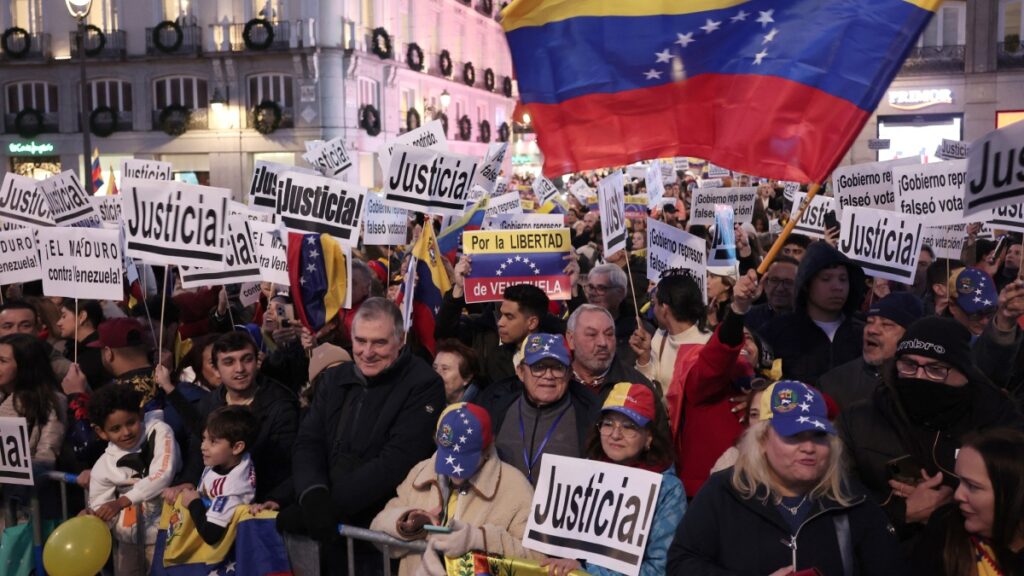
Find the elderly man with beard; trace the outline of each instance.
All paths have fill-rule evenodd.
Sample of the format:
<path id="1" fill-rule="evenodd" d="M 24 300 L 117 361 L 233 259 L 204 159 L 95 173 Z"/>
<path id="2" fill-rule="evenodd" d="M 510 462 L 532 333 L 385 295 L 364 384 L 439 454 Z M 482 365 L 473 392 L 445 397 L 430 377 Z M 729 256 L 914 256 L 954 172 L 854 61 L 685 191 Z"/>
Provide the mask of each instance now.
<path id="1" fill-rule="evenodd" d="M 835 401 L 842 410 L 858 401 L 868 399 L 880 382 L 879 370 L 884 363 L 894 357 L 897 344 L 911 324 L 924 316 L 923 307 L 919 299 L 907 292 L 893 292 L 877 302 L 869 309 L 863 336 L 863 348 L 862 357 L 843 364 L 824 374 L 819 381 L 819 388 Z"/>

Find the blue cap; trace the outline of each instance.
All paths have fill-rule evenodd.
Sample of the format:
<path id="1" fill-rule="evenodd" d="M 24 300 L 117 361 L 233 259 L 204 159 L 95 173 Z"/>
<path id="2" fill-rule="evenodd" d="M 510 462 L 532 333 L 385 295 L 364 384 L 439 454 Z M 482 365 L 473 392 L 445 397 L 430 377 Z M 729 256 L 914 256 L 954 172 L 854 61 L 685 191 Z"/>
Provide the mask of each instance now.
<path id="1" fill-rule="evenodd" d="M 524 342 L 524 361 L 529 366 L 547 358 L 555 359 L 565 366 L 571 365 L 569 353 L 563 336 L 558 334 L 536 333 L 528 336 Z"/>
<path id="2" fill-rule="evenodd" d="M 790 380 L 781 380 L 767 387 L 760 400 L 760 420 L 770 420 L 773 427 L 780 436 L 788 437 L 808 431 L 819 431 L 834 435 L 836 431 L 829 420 L 827 405 L 821 393 L 801 382 Z"/>
<path id="3" fill-rule="evenodd" d="M 955 287 L 955 304 L 968 315 L 989 311 L 994 312 L 998 304 L 998 293 L 994 281 L 987 273 L 979 269 L 969 267 L 961 271 L 956 278 Z"/>
<path id="4" fill-rule="evenodd" d="M 477 473 L 483 463 L 483 457 L 493 441 L 491 420 L 487 411 L 483 407 L 473 404 L 460 402 L 448 406 L 440 417 L 435 434 L 435 443 L 437 448 L 435 466 L 436 473 L 461 480 L 470 478 Z"/>
<path id="5" fill-rule="evenodd" d="M 873 303 L 867 313 L 867 317 L 879 316 L 893 321 L 905 329 L 917 320 L 924 316 L 924 310 L 921 300 L 909 292 L 893 292 L 883 298 Z"/>

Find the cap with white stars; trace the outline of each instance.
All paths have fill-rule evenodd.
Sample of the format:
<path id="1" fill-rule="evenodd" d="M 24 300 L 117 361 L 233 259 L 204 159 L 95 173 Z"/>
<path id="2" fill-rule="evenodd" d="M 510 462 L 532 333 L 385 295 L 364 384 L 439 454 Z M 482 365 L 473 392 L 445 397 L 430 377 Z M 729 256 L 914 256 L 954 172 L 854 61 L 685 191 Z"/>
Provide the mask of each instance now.
<path id="1" fill-rule="evenodd" d="M 782 380 L 773 384 L 766 389 L 760 399 L 760 420 L 770 420 L 772 426 L 779 435 L 787 437 L 809 431 L 822 432 L 834 435 L 836 433 L 828 417 L 828 407 L 822 393 L 803 383 L 791 380 Z"/>
<path id="2" fill-rule="evenodd" d="M 437 450 L 435 457 L 435 470 L 438 474 L 461 480 L 470 478 L 476 474 L 483 462 L 484 455 L 491 447 L 493 436 L 490 417 L 487 411 L 478 405 L 467 403 L 455 403 L 446 408 L 440 417 L 435 435 Z"/>

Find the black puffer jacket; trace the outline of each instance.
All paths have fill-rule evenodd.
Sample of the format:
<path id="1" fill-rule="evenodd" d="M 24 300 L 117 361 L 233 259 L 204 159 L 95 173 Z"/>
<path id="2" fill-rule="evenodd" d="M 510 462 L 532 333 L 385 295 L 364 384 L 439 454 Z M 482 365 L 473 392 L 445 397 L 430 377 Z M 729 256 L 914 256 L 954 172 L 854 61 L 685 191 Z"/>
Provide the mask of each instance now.
<path id="1" fill-rule="evenodd" d="M 294 482 L 299 499 L 314 487 L 326 487 L 330 492 L 339 521 L 365 527 L 384 506 L 415 464 L 429 457 L 434 451 L 434 429 L 445 404 L 444 382 L 427 364 L 404 347 L 395 362 L 380 374 L 370 378 L 364 377 L 352 362 L 326 370 L 301 426 L 293 450 Z"/>
<path id="2" fill-rule="evenodd" d="M 874 501 L 869 499 L 858 486 L 852 486 L 853 500 L 847 508 L 828 498 L 817 501 L 807 519 L 794 534 L 776 508 L 762 497 L 744 498 L 731 485 L 732 467 L 711 476 L 689 506 L 669 551 L 667 574 L 674 576 L 723 576 L 738 575 L 763 576 L 795 563 L 796 571 L 818 568 L 824 576 L 879 576 L 904 574 L 905 560 L 885 516 Z M 839 531 L 849 534 L 843 540 L 847 545 L 849 570 L 844 570 L 844 556 L 841 550 Z"/>

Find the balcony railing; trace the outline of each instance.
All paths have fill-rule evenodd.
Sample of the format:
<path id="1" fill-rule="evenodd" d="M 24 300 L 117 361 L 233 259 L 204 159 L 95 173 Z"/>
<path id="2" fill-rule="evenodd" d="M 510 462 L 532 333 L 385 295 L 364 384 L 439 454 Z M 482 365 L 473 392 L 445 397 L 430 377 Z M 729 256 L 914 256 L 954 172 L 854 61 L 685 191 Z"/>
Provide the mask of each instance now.
<path id="1" fill-rule="evenodd" d="M 200 27 L 196 25 L 185 25 L 180 27 L 180 44 L 178 44 L 178 33 L 173 27 L 146 28 L 146 55 L 151 56 L 198 56 L 202 50 L 202 32 Z"/>
<path id="2" fill-rule="evenodd" d="M 43 121 L 39 131 L 41 133 L 55 133 L 59 132 L 59 120 L 57 112 L 49 113 L 42 113 Z M 8 113 L 4 115 L 4 128 L 6 133 L 17 133 L 17 127 L 16 122 L 17 114 L 12 114 Z"/>
<path id="3" fill-rule="evenodd" d="M 295 124 L 295 116 L 293 107 L 281 107 L 281 122 L 278 127 L 279 129 L 294 128 Z M 247 112 L 247 119 L 248 125 L 251 129 L 255 124 L 255 108 L 250 108 Z"/>
<path id="4" fill-rule="evenodd" d="M 105 31 L 100 34 L 95 33 L 91 30 L 87 30 L 84 47 L 88 58 L 121 59 L 126 58 L 126 32 L 122 30 Z M 78 35 L 77 30 L 70 33 L 71 58 L 78 58 Z"/>
<path id="5" fill-rule="evenodd" d="M 288 21 L 271 22 L 273 34 L 271 39 L 264 26 L 256 25 L 251 27 L 249 39 L 252 44 L 257 46 L 268 44 L 263 50 L 275 51 L 288 50 L 290 46 L 290 26 Z M 237 23 L 231 25 L 230 32 L 231 50 L 236 52 L 247 51 L 259 52 L 260 48 L 249 48 L 245 43 L 244 33 L 247 23 Z"/>
<path id="6" fill-rule="evenodd" d="M 1024 68 L 1024 45 L 1019 41 L 1013 41 L 1009 42 L 998 42 L 997 63 L 999 69 L 1010 68 Z"/>
<path id="7" fill-rule="evenodd" d="M 948 46 L 929 46 L 913 48 L 904 63 L 901 73 L 908 74 L 955 73 L 965 71 L 965 45 L 950 45 Z"/>
<path id="8" fill-rule="evenodd" d="M 30 33 L 26 36 L 21 34 L 11 34 L 8 41 L 7 50 L 0 50 L 0 58 L 6 62 L 49 60 L 51 56 L 51 38 L 49 33 Z"/>
<path id="9" fill-rule="evenodd" d="M 116 118 L 115 125 L 115 132 L 129 132 L 133 130 L 133 113 L 130 111 L 115 111 Z M 76 113 L 76 125 L 80 133 L 81 130 L 81 125 L 80 116 Z"/>
<path id="10" fill-rule="evenodd" d="M 209 128 L 209 110 L 205 108 L 194 109 L 190 110 L 188 122 L 186 126 L 188 130 L 198 129 L 205 130 Z M 160 122 L 161 110 L 153 110 L 151 114 L 153 130 L 161 130 Z"/>

